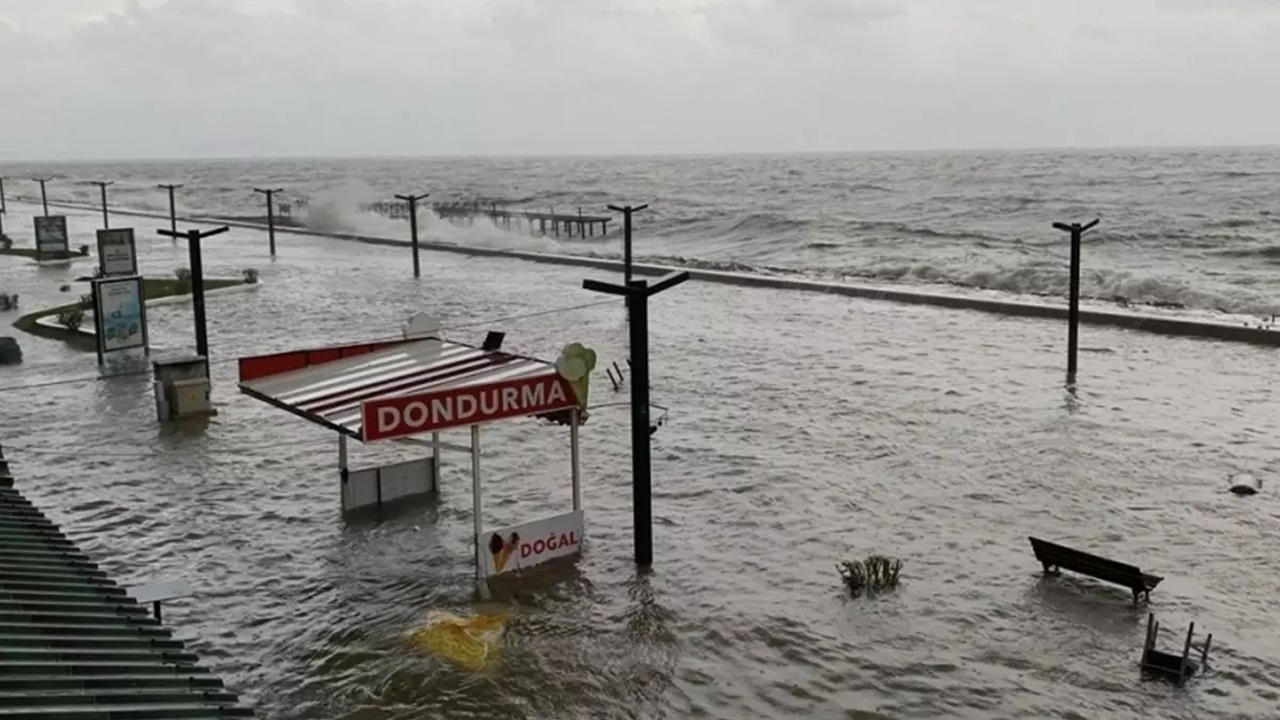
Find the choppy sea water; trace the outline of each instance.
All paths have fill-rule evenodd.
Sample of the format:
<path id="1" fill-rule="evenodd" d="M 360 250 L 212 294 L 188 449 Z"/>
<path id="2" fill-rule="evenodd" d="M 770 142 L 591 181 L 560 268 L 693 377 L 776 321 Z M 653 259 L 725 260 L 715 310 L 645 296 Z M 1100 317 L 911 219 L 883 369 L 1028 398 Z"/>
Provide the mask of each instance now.
<path id="1" fill-rule="evenodd" d="M 486 200 L 520 208 L 603 213 L 608 203 L 651 203 L 637 219 L 637 256 L 648 260 L 819 277 L 989 289 L 1012 294 L 1063 296 L 1067 286 L 1067 238 L 1050 223 L 1103 220 L 1084 243 L 1082 292 L 1089 298 L 1261 316 L 1280 312 L 1276 264 L 1280 256 L 1280 149 L 1250 149 L 969 152 L 803 156 L 341 160 L 262 160 L 6 165 L 10 192 L 38 197 L 37 185 L 14 178 L 54 176 L 47 189 L 52 199 L 98 203 L 98 188 L 83 181 L 109 179 L 112 204 L 168 212 L 168 196 L 156 183 L 185 183 L 175 196 L 180 213 L 199 215 L 264 215 L 264 200 L 252 188 L 281 187 L 280 200 L 290 205 L 303 196 L 311 203 L 303 221 L 317 229 L 407 235 L 407 225 L 355 211 L 360 203 L 391 200 L 394 194 L 431 192 L 431 201 Z M 541 239 L 499 231 L 459 233 L 443 223 L 428 223 L 424 235 L 464 242 L 611 255 L 620 252 L 615 235 L 604 241 Z"/>
<path id="2" fill-rule="evenodd" d="M 576 569 L 541 578 L 497 602 L 518 608 L 501 663 L 487 675 L 473 676 L 407 648 L 402 638 L 430 610 L 471 608 L 467 462 L 449 455 L 440 501 L 382 523 L 346 524 L 337 513 L 336 441 L 331 434 L 235 393 L 233 359 L 241 355 L 392 334 L 408 312 L 430 310 L 450 325 L 589 302 L 580 270 L 428 253 L 423 280 L 413 282 L 403 250 L 284 235 L 274 264 L 259 232 L 235 230 L 206 245 L 211 277 L 260 268 L 261 286 L 209 298 L 218 417 L 203 433 L 174 434 L 157 428 L 148 380 L 141 376 L 0 392 L 0 424 L 23 489 L 126 581 L 185 574 L 201 588 L 201 597 L 167 608 L 166 615 L 221 674 L 271 717 L 1231 717 L 1268 718 L 1280 712 L 1280 669 L 1271 599 L 1280 587 L 1268 541 L 1280 524 L 1267 488 L 1276 447 L 1270 351 L 1263 349 L 1087 328 L 1078 398 L 1063 394 L 1060 324 L 802 294 L 687 284 L 653 301 L 654 400 L 672 408 L 671 421 L 655 435 L 656 568 L 640 578 L 631 566 L 626 412 L 599 411 L 584 430 L 584 488 L 589 544 Z M 1151 605 L 1168 629 L 1190 622 L 1215 634 L 1214 672 L 1183 690 L 1138 681 L 1137 663 L 1146 616 L 1121 590 L 1070 578 L 1042 582 L 1026 541 L 1028 533 L 1093 549 L 1166 576 Z M 563 511 L 569 504 L 567 437 L 530 421 L 485 429 L 486 526 Z M 587 341 L 608 361 L 626 356 L 623 310 L 613 304 L 498 324 L 513 348 L 551 357 L 565 341 Z M 887 597 L 850 601 L 841 595 L 835 560 L 876 551 L 899 555 L 906 563 L 902 588 Z M 0 370 L 0 389 L 95 373 L 93 357 L 25 335 L 26 365 Z M 27 310 L 64 301 L 58 285 L 79 273 L 0 257 L 0 288 L 21 293 Z M 190 312 L 184 303 L 151 310 L 152 334 L 163 351 L 190 347 Z M 185 263 L 185 248 L 158 238 L 144 242 L 143 271 L 163 276 Z M 1263 476 L 1264 494 L 1241 500 L 1224 491 L 1234 470 Z M 73 233 L 88 238 L 97 218 L 74 212 Z M 353 459 L 364 462 L 413 451 L 365 449 Z M 457 339 L 479 340 L 490 324 L 454 330 Z M 592 396 L 610 400 L 600 377 Z"/>

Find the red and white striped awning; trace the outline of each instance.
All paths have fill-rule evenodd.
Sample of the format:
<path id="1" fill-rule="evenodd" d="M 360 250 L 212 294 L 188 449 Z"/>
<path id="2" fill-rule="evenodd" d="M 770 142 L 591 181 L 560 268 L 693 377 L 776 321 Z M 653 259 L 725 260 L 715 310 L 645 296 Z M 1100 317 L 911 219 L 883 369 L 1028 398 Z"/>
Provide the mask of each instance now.
<path id="1" fill-rule="evenodd" d="M 578 404 L 572 385 L 547 361 L 432 338 L 351 345 L 250 357 L 239 359 L 239 386 L 243 393 L 363 441 L 385 440 L 517 417 L 548 414 L 572 408 Z"/>

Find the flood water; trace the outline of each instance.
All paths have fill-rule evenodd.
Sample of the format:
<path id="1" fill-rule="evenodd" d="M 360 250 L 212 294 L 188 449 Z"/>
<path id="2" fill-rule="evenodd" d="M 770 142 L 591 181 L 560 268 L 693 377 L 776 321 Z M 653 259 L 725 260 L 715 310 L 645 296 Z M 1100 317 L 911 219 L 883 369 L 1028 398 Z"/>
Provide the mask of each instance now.
<path id="1" fill-rule="evenodd" d="M 483 320 L 595 302 L 580 281 L 600 272 L 445 254 L 423 254 L 424 278 L 413 280 L 407 250 L 282 234 L 274 263 L 261 233 L 237 229 L 206 243 L 206 277 L 235 277 L 247 266 L 261 270 L 260 286 L 208 297 L 216 418 L 203 430 L 159 428 L 147 375 L 11 389 L 97 373 L 94 356 L 19 333 L 27 362 L 0 372 L 0 434 L 22 490 L 123 582 L 185 575 L 200 594 L 166 607 L 166 619 L 228 683 L 270 718 L 1271 718 L 1280 714 L 1280 633 L 1273 602 L 1280 589 L 1280 560 L 1271 544 L 1280 522 L 1270 471 L 1278 448 L 1273 350 L 1085 327 L 1078 397 L 1062 390 L 1064 329 L 1061 324 L 828 296 L 688 283 L 652 301 L 653 400 L 671 408 L 668 422 L 653 436 L 656 561 L 652 574 L 639 577 L 632 564 L 627 409 L 600 408 L 583 430 L 583 491 L 588 537 L 580 562 L 501 591 L 489 605 L 516 610 L 499 664 L 479 676 L 412 649 L 403 638 L 430 610 L 473 611 L 469 462 L 447 453 L 438 500 L 383 520 L 344 521 L 339 513 L 335 435 L 236 392 L 235 357 L 389 336 L 412 311 L 435 313 L 458 341 L 479 342 L 489 328 L 507 332 L 506 348 L 551 358 L 569 341 L 593 346 L 604 364 L 626 357 L 626 326 L 621 302 L 503 322 Z M 1042 581 L 1026 537 L 1035 535 L 1126 561 L 1165 577 L 1150 605 L 1168 630 L 1161 647 L 1173 650 L 1189 621 L 1214 634 L 1213 672 L 1182 689 L 1139 681 L 1138 662 L 1147 617 L 1124 590 L 1070 577 Z M 563 512 L 570 504 L 567 430 L 522 419 L 483 429 L 486 528 Z M 57 287 L 93 264 L 58 270 L 0 256 L 0 291 L 19 292 L 26 312 L 72 299 Z M 899 556 L 905 563 L 901 588 L 880 598 L 846 599 L 834 563 L 875 552 Z M 152 337 L 160 352 L 186 351 L 192 343 L 190 305 L 172 302 L 149 309 Z M 142 272 L 161 277 L 186 264 L 185 246 L 151 236 L 150 221 L 138 221 Z M 353 466 L 416 454 L 418 448 L 353 446 Z M 1240 499 L 1226 492 L 1228 474 L 1240 470 L 1263 477 L 1262 494 Z M 600 368 L 594 377 L 592 404 L 618 402 Z M 91 237 L 95 214 L 71 213 L 72 236 Z"/>

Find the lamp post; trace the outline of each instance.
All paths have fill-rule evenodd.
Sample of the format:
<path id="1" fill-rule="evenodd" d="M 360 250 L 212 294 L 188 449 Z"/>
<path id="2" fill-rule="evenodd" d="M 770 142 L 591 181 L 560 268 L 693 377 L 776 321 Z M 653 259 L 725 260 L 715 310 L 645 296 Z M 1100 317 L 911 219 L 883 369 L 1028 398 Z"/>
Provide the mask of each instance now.
<path id="1" fill-rule="evenodd" d="M 1054 222 L 1053 228 L 1069 233 L 1071 238 L 1070 261 L 1070 270 L 1067 366 L 1067 384 L 1069 389 L 1074 389 L 1076 381 L 1077 367 L 1080 276 L 1081 255 L 1081 242 L 1083 234 L 1099 224 L 1100 219 L 1085 224 L 1075 223 L 1070 224 Z"/>
<path id="2" fill-rule="evenodd" d="M 429 197 L 429 193 L 425 193 L 418 195 L 395 195 L 395 198 L 407 202 L 409 207 L 409 214 L 414 277 L 419 279 L 420 275 L 419 246 L 416 207 L 418 201 Z"/>
<path id="3" fill-rule="evenodd" d="M 192 302 L 195 330 L 196 354 L 208 360 L 208 348 L 201 247 L 202 239 L 229 231 L 228 225 L 205 231 L 192 229 L 182 233 L 170 230 L 157 230 L 158 234 L 176 239 L 183 236 L 188 240 L 192 289 Z"/>
<path id="4" fill-rule="evenodd" d="M 273 197 L 275 193 L 284 191 L 278 188 L 270 189 L 264 189 L 254 188 L 254 192 L 265 195 L 267 204 L 267 211 L 270 255 L 275 258 L 276 252 L 274 220 L 274 208 Z"/>
<path id="5" fill-rule="evenodd" d="M 173 238 L 175 243 L 178 236 L 176 228 L 176 215 L 175 190 L 185 186 L 182 184 L 160 184 L 155 187 L 162 189 L 167 189 L 169 205 L 171 226 L 169 236 Z"/>
<path id="6" fill-rule="evenodd" d="M 633 502 L 635 561 L 642 569 L 651 566 L 653 558 L 652 539 L 652 504 L 650 434 L 654 431 L 650 421 L 650 376 L 648 339 L 648 299 L 654 295 L 687 281 L 690 275 L 686 270 L 664 275 L 650 287 L 647 280 L 632 280 L 625 286 L 587 279 L 583 281 L 584 289 L 602 293 L 622 296 L 628 300 L 630 311 L 629 335 L 632 373 L 631 394 L 633 477 Z"/>
<path id="7" fill-rule="evenodd" d="M 39 183 L 41 191 L 41 197 L 43 210 L 43 214 L 46 218 L 49 215 L 46 188 L 46 183 L 53 178 L 32 178 L 33 181 Z"/>
<path id="8" fill-rule="evenodd" d="M 107 190 L 107 186 L 114 184 L 114 181 L 90 181 L 90 184 L 96 185 L 100 188 L 102 209 L 103 225 L 104 229 L 109 228 Z"/>
<path id="9" fill-rule="evenodd" d="M 650 207 L 646 204 L 639 206 L 621 206 L 609 205 L 607 209 L 623 213 L 624 217 L 624 286 L 629 286 L 632 280 L 632 266 L 633 262 L 632 243 L 632 214 L 644 210 Z M 630 308 L 630 297 L 625 297 L 626 306 Z"/>

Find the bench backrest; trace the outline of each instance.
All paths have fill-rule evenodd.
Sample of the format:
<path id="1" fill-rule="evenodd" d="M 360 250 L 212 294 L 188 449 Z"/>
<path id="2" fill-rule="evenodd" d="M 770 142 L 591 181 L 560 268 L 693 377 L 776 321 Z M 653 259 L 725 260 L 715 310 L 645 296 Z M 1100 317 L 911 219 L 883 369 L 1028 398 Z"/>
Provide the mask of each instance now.
<path id="1" fill-rule="evenodd" d="M 1144 575 L 1138 567 L 1108 559 L 1032 537 L 1030 539 L 1036 558 L 1042 562 L 1063 568 L 1092 575 L 1096 577 L 1130 585 L 1136 587 L 1144 585 Z"/>

